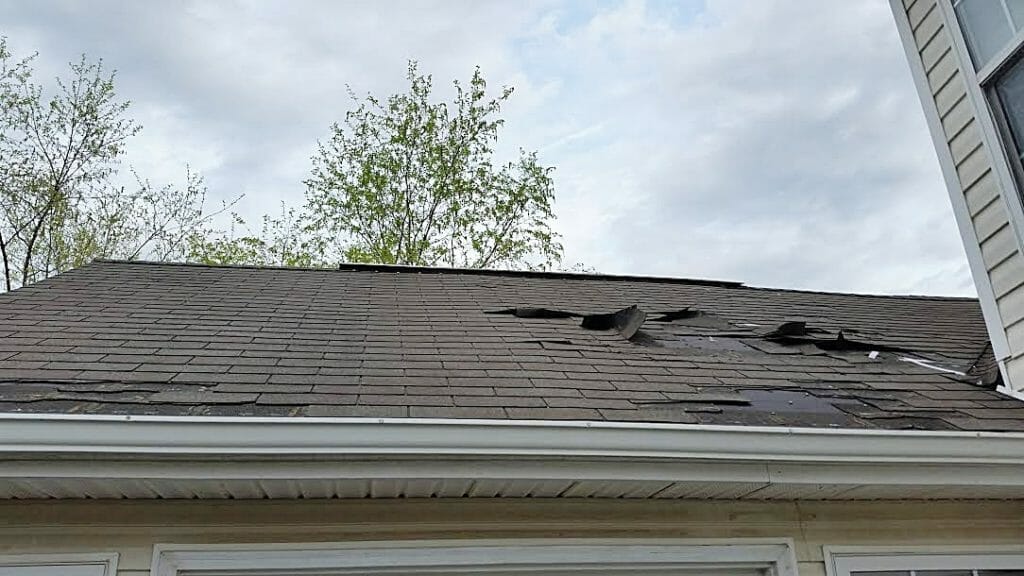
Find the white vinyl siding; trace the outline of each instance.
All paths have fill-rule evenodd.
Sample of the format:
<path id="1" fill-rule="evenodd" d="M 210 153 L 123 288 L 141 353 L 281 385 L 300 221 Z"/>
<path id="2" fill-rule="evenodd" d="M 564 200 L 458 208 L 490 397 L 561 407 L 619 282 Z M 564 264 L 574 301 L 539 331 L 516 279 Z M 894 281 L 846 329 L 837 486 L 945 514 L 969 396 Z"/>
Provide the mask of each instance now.
<path id="1" fill-rule="evenodd" d="M 1024 258 L 1018 252 L 1004 262 L 993 268 L 990 272 L 994 291 L 997 297 L 1002 297 L 1024 284 Z"/>
<path id="2" fill-rule="evenodd" d="M 1019 290 L 1015 290 L 1002 297 L 998 301 L 1001 315 L 1006 323 L 1008 332 L 1024 319 L 1024 291 Z"/>
<path id="3" fill-rule="evenodd" d="M 915 4 L 907 9 L 908 18 L 912 28 L 918 28 L 921 23 L 935 8 L 934 4 L 927 2 L 916 2 Z"/>
<path id="4" fill-rule="evenodd" d="M 1005 362 L 1007 377 L 1014 382 L 1020 382 L 1024 381 L 1024 356 L 1017 356 Z M 1020 337 L 1015 340 L 1020 340 Z"/>
<path id="5" fill-rule="evenodd" d="M 972 117 L 962 130 L 953 137 L 950 141 L 950 147 L 953 157 L 954 163 L 962 163 L 968 156 L 981 148 L 982 144 L 981 135 L 978 130 L 977 123 Z"/>
<path id="6" fill-rule="evenodd" d="M 674 538 L 712 541 L 792 539 L 800 576 L 825 576 L 823 546 L 935 545 L 940 546 L 1012 545 L 1024 542 L 1024 501 L 871 502 L 702 502 L 698 501 L 646 502 L 617 500 L 401 499 L 386 501 L 358 500 L 292 501 L 148 501 L 0 502 L 0 554 L 80 553 L 112 550 L 119 553 L 118 576 L 149 576 L 155 544 L 291 543 L 494 538 Z"/>
<path id="7" fill-rule="evenodd" d="M 984 242 L 988 240 L 1000 230 L 1007 226 L 1008 223 L 1005 211 L 999 202 L 993 201 L 979 211 L 974 217 L 974 221 L 979 241 Z"/>
<path id="8" fill-rule="evenodd" d="M 966 94 L 961 93 L 954 95 L 958 98 L 955 103 L 945 114 L 941 116 L 942 120 L 943 128 L 947 137 L 947 141 L 952 142 L 968 124 L 974 121 L 974 115 L 970 103 L 967 99 Z M 955 84 L 958 89 L 962 89 L 962 83 Z M 940 107 L 940 114 L 943 112 Z M 952 81 L 949 84 L 954 85 Z"/>
<path id="9" fill-rule="evenodd" d="M 997 229 L 997 231 L 981 243 L 982 252 L 984 260 L 989 271 L 1005 261 L 1017 252 L 1017 239 L 1011 227 L 1007 224 Z"/>
<path id="10" fill-rule="evenodd" d="M 991 171 L 986 171 L 981 178 L 977 180 L 969 187 L 965 191 L 965 199 L 970 215 L 974 217 L 993 202 L 1000 202 L 999 189 L 994 177 Z"/>

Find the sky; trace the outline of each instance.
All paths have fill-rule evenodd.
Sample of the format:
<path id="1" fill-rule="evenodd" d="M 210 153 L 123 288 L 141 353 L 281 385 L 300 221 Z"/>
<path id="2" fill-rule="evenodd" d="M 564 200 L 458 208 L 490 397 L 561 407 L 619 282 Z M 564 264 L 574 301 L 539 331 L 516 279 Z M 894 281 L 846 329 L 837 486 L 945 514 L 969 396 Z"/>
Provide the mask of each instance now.
<path id="1" fill-rule="evenodd" d="M 204 175 L 212 199 L 243 197 L 236 208 L 250 219 L 278 211 L 280 204 L 301 205 L 315 147 L 350 107 L 345 87 L 384 96 L 404 89 L 407 60 L 417 59 L 421 71 L 432 74 L 439 98 L 456 77 L 466 82 L 477 65 L 492 87 L 513 86 L 516 92 L 504 109 L 499 157 L 510 157 L 517 149 L 538 150 L 542 164 L 555 167 L 557 230 L 562 236 L 567 264 L 579 263 L 602 273 L 736 280 L 750 285 L 850 292 L 974 295 L 974 289 L 941 174 L 887 0 L 804 0 L 386 1 L 0 0 L 0 30 L 17 56 L 37 52 L 39 80 L 54 78 L 83 53 L 117 71 L 117 91 L 132 102 L 130 113 L 144 128 L 129 145 L 127 163 L 156 184 L 184 182 L 185 165 Z"/>

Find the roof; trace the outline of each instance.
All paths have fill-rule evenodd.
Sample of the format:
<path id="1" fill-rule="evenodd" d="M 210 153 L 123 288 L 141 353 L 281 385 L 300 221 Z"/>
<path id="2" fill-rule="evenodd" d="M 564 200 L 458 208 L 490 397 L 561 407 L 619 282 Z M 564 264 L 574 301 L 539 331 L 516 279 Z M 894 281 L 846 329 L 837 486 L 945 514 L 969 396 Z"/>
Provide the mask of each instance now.
<path id="1" fill-rule="evenodd" d="M 736 283 L 672 279 L 344 265 L 343 269 L 325 270 L 115 262 L 99 262 L 0 296 L 0 412 L 216 416 L 314 416 L 626 421 L 735 425 L 944 430 L 1024 430 L 1024 402 L 993 391 L 997 376 L 978 302 L 972 299 L 904 296 L 873 296 L 750 288 Z"/>

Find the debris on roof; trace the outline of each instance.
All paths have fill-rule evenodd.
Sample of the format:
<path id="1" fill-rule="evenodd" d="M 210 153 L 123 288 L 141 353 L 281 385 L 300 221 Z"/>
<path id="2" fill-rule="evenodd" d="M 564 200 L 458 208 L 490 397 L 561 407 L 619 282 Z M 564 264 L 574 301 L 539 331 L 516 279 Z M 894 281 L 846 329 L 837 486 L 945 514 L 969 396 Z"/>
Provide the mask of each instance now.
<path id="1" fill-rule="evenodd" d="M 588 275 L 460 271 L 355 265 L 323 270 L 100 262 L 0 296 L 0 411 L 100 414 L 482 418 L 598 420 L 737 425 L 954 430 L 1024 430 L 1024 403 L 994 391 L 1000 377 L 976 299 L 850 295 L 750 288 L 734 283 Z"/>

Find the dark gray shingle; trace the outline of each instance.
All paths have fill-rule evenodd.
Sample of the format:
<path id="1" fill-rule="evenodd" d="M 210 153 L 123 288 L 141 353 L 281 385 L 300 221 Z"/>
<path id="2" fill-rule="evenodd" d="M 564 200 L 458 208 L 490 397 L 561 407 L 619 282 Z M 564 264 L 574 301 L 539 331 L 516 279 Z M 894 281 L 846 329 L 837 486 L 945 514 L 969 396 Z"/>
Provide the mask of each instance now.
<path id="1" fill-rule="evenodd" d="M 569 419 L 753 425 L 990 430 L 1021 430 L 1024 403 L 981 387 L 977 374 L 993 367 L 978 303 L 973 299 L 869 296 L 749 288 L 733 283 L 626 277 L 430 270 L 373 266 L 316 270 L 99 262 L 0 297 L 0 411 L 139 414 Z M 585 330 L 579 315 L 611 313 L 636 304 L 648 317 L 631 340 L 617 330 Z M 487 313 L 518 308 L 541 308 L 577 314 L 558 318 Z M 976 368 L 969 379 L 900 360 L 904 355 L 963 372 Z M 778 336 L 784 322 L 787 333 L 804 326 L 806 333 L 787 340 Z"/>

